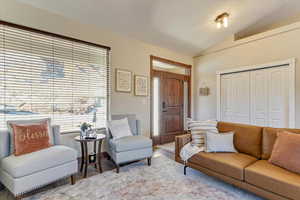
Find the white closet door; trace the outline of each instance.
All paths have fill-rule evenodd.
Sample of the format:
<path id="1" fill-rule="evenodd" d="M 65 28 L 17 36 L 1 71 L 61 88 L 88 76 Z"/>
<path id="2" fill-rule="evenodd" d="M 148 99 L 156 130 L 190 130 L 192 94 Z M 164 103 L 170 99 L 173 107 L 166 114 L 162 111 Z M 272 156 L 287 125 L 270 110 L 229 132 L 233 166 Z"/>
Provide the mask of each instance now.
<path id="1" fill-rule="evenodd" d="M 258 66 L 249 66 L 233 70 L 226 70 L 217 72 L 217 106 L 217 119 L 222 121 L 251 124 L 261 126 L 266 126 L 284 128 L 295 128 L 295 59 L 291 59 L 283 61 Z"/>
<path id="2" fill-rule="evenodd" d="M 289 105 L 288 72 L 288 66 L 283 66 L 281 67 L 276 67 L 272 68 L 253 71 L 251 73 L 251 120 L 251 124 L 260 126 L 283 127 L 289 127 Z"/>
<path id="3" fill-rule="evenodd" d="M 269 106 L 268 104 L 269 114 L 269 126 L 274 127 L 289 127 L 289 104 L 288 73 L 288 69 L 287 65 L 282 67 L 277 67 L 268 69 L 268 94 L 269 100 L 268 98 Z"/>
<path id="4" fill-rule="evenodd" d="M 250 72 L 240 72 L 242 73 L 237 73 L 225 75 L 221 75 L 221 119 L 222 121 L 242 123 L 250 123 Z"/>
<path id="5" fill-rule="evenodd" d="M 233 120 L 233 105 L 234 107 L 233 100 L 233 87 L 232 85 L 233 81 L 232 77 L 234 77 L 230 74 L 231 75 L 223 75 L 221 79 L 221 121 L 232 122 Z"/>
<path id="6" fill-rule="evenodd" d="M 251 124 L 259 126 L 265 126 L 269 124 L 268 97 L 269 96 L 268 91 L 269 84 L 268 83 L 268 71 L 264 69 L 260 70 L 252 71 L 250 72 L 251 80 L 251 93 L 250 98 L 251 105 L 250 103 L 251 111 Z"/>

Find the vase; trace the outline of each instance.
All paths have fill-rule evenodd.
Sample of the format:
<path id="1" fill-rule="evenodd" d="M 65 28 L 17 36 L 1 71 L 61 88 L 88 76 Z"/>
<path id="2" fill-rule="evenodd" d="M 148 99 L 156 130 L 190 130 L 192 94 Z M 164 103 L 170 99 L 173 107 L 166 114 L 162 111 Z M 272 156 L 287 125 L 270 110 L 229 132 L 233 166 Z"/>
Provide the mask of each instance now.
<path id="1" fill-rule="evenodd" d="M 86 137 L 86 131 L 82 131 L 81 129 L 80 134 L 80 138 L 83 139 Z"/>

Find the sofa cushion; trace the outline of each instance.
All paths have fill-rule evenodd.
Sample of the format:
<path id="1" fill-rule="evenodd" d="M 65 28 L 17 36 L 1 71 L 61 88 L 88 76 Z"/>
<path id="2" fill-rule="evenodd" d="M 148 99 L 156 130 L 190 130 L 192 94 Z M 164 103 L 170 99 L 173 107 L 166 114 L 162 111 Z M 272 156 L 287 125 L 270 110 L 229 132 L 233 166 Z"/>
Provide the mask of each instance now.
<path id="1" fill-rule="evenodd" d="M 206 137 L 206 147 L 205 152 L 237 152 L 237 151 L 234 146 L 233 140 L 234 136 L 234 132 L 225 133 L 219 134 L 207 132 L 205 135 Z"/>
<path id="2" fill-rule="evenodd" d="M 77 159 L 77 154 L 76 150 L 66 146 L 59 145 L 55 145 L 46 149 L 18 156 L 11 155 L 1 160 L 0 163 L 1 168 L 13 177 L 18 178 L 35 173 L 40 171 L 67 163 L 73 161 Z"/>
<path id="3" fill-rule="evenodd" d="M 279 131 L 277 135 L 277 139 L 274 145 L 272 153 L 270 158 L 268 161 L 273 164 L 286 169 L 293 172 L 300 174 L 300 161 L 299 157 L 300 153 L 300 135 L 292 133 L 285 131 Z"/>
<path id="4" fill-rule="evenodd" d="M 114 140 L 110 139 L 112 140 L 109 141 L 114 151 L 118 152 L 122 152 L 132 150 L 145 148 L 150 147 L 152 147 L 152 140 L 144 136 L 127 136 Z"/>
<path id="5" fill-rule="evenodd" d="M 240 180 L 244 180 L 244 168 L 255 162 L 257 159 L 254 157 L 245 154 L 239 153 L 210 153 L 200 152 L 189 159 L 189 162 L 193 163 L 198 165 L 209 169 L 224 175 L 232 177 Z"/>
<path id="6" fill-rule="evenodd" d="M 235 133 L 234 138 L 234 142 L 235 148 L 239 151 L 237 152 L 248 154 L 257 158 L 260 159 L 261 157 L 262 132 L 263 128 L 261 127 L 256 126 L 248 125 L 233 123 L 223 122 L 219 122 L 217 126 L 219 132 L 228 132 L 232 131 Z"/>
<path id="7" fill-rule="evenodd" d="M 245 180 L 246 182 L 266 190 L 295 200 L 298 200 L 300 196 L 300 174 L 293 173 L 284 169 L 271 164 L 265 160 L 260 160 L 249 166 L 245 170 Z"/>
<path id="8" fill-rule="evenodd" d="M 280 131 L 286 131 L 297 134 L 300 134 L 300 129 L 292 129 L 274 128 L 267 127 L 263 129 L 263 133 L 262 148 L 262 159 L 268 160 L 270 157 L 272 153 L 273 147 L 277 138 L 277 133 Z"/>

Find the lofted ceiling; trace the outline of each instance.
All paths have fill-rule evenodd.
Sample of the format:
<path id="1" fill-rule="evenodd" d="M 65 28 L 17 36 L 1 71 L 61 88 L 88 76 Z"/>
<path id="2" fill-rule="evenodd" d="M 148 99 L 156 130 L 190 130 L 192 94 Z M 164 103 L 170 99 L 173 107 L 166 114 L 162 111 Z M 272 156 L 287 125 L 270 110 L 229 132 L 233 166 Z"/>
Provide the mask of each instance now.
<path id="1" fill-rule="evenodd" d="M 241 32 L 246 35 L 254 30 L 263 30 L 263 28 L 282 21 L 286 23 L 292 18 L 299 16 L 300 10 L 300 0 L 29 0 L 17 0 L 21 2 L 73 19 L 82 23 L 90 24 L 149 43 L 156 45 L 189 55 L 196 55 L 207 48 L 229 37 L 236 33 Z M 217 29 L 214 21 L 215 17 L 224 12 L 230 13 L 229 22 L 229 27 L 225 29 Z"/>

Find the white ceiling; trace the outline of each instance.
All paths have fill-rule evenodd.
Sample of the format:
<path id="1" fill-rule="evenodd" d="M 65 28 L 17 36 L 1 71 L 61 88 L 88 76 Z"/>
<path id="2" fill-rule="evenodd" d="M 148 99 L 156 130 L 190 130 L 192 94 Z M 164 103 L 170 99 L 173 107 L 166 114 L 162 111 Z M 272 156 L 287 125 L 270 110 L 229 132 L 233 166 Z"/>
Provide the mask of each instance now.
<path id="1" fill-rule="evenodd" d="M 18 0 L 21 2 L 56 13 L 81 22 L 90 24 L 140 40 L 167 48 L 190 55 L 194 55 L 234 34 L 250 27 L 254 29 L 257 23 L 260 27 L 269 25 L 278 21 L 283 20 L 300 13 L 300 0 L 29 0 Z M 229 27 L 226 29 L 217 29 L 214 21 L 215 17 L 225 11 L 230 13 L 229 22 Z"/>

